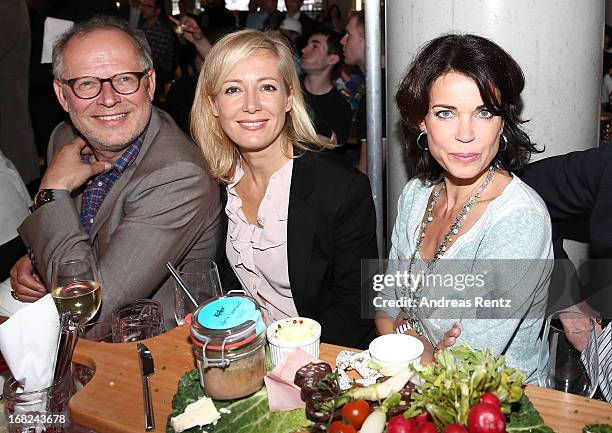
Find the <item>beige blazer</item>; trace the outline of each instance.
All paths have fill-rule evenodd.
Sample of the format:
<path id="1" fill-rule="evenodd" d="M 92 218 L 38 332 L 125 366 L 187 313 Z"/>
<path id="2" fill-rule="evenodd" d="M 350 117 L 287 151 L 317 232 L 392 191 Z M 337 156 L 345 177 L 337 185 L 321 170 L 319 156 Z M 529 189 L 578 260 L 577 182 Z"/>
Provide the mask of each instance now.
<path id="1" fill-rule="evenodd" d="M 47 286 L 51 283 L 52 263 L 67 251 L 74 249 L 91 250 L 97 262 L 102 281 L 103 301 L 100 320 L 108 317 L 113 307 L 125 302 L 141 298 L 158 299 L 163 304 L 166 327 L 174 325 L 173 283 L 164 265 L 168 260 L 177 265 L 185 259 L 215 258 L 222 235 L 219 193 L 219 186 L 209 174 L 199 149 L 177 126 L 168 114 L 154 107 L 141 150 L 134 164 L 124 172 L 103 201 L 89 235 L 83 229 L 80 218 L 81 190 L 74 198 L 55 201 L 44 205 L 27 218 L 18 230 Z M 50 156 L 77 135 L 69 123 L 62 123 L 55 128 L 50 140 L 49 151 Z"/>

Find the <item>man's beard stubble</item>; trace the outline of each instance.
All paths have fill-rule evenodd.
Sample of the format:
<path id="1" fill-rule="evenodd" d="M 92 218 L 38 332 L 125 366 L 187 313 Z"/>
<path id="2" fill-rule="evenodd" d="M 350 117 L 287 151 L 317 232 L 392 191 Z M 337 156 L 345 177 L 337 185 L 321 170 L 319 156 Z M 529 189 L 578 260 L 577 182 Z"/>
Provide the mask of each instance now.
<path id="1" fill-rule="evenodd" d="M 69 104 L 69 114 L 73 125 L 89 145 L 95 154 L 98 152 L 103 153 L 121 153 L 133 143 L 135 139 L 139 137 L 146 128 L 150 120 L 152 108 L 152 101 L 146 98 L 145 109 L 149 114 L 147 121 L 137 128 L 137 129 L 125 142 L 109 144 L 102 141 L 104 138 L 99 138 L 97 133 L 81 126 L 81 128 L 77 128 L 78 121 Z"/>

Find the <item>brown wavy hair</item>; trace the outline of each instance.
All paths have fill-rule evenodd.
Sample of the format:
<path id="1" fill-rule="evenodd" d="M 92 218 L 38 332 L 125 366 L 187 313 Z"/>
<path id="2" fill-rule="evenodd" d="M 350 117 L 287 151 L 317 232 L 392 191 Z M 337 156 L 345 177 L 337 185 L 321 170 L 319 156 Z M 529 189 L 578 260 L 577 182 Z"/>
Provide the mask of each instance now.
<path id="1" fill-rule="evenodd" d="M 434 182 L 439 181 L 442 175 L 442 168 L 428 151 L 423 151 L 417 144 L 417 138 L 420 133 L 420 125 L 428 113 L 430 90 L 436 79 L 449 72 L 457 72 L 473 80 L 478 88 L 485 107 L 494 115 L 501 116 L 504 122 L 503 134 L 507 141 L 507 146 L 503 151 L 499 150 L 494 160 L 503 169 L 513 172 L 523 167 L 529 160 L 532 153 L 540 153 L 520 125 L 526 122 L 520 118 L 521 103 L 520 96 L 525 84 L 523 72 L 515 60 L 499 46 L 486 38 L 470 34 L 449 34 L 437 38 L 429 42 L 421 49 L 401 82 L 396 95 L 396 103 L 400 112 L 402 125 L 407 141 L 407 148 L 409 160 L 416 177 Z"/>

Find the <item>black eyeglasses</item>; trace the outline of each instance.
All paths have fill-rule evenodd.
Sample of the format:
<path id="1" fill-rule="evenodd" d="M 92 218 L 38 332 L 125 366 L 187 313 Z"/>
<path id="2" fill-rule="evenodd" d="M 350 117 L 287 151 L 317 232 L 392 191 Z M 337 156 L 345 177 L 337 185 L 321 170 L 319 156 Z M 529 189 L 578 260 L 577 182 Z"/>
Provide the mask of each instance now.
<path id="1" fill-rule="evenodd" d="M 65 80 L 61 78 L 60 83 L 69 85 L 76 96 L 82 99 L 91 99 L 96 97 L 101 93 L 103 82 L 110 82 L 114 91 L 122 95 L 127 95 L 135 93 L 139 90 L 141 80 L 143 76 L 147 75 L 149 68 L 141 72 L 124 72 L 105 79 L 90 76 L 80 77 Z"/>

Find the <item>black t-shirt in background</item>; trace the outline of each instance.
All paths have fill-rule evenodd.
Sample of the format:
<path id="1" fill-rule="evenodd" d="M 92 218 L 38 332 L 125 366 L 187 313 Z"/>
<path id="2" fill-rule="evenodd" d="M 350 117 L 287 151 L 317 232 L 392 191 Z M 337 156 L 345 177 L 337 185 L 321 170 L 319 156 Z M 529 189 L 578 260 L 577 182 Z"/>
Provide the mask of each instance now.
<path id="1" fill-rule="evenodd" d="M 349 104 L 334 87 L 327 93 L 322 95 L 314 95 L 307 91 L 302 82 L 303 95 L 311 113 L 315 127 L 317 133 L 326 137 L 331 137 L 333 131 L 336 135 L 336 139 L 337 143 L 342 144 L 346 143 L 350 131 L 352 114 Z"/>

